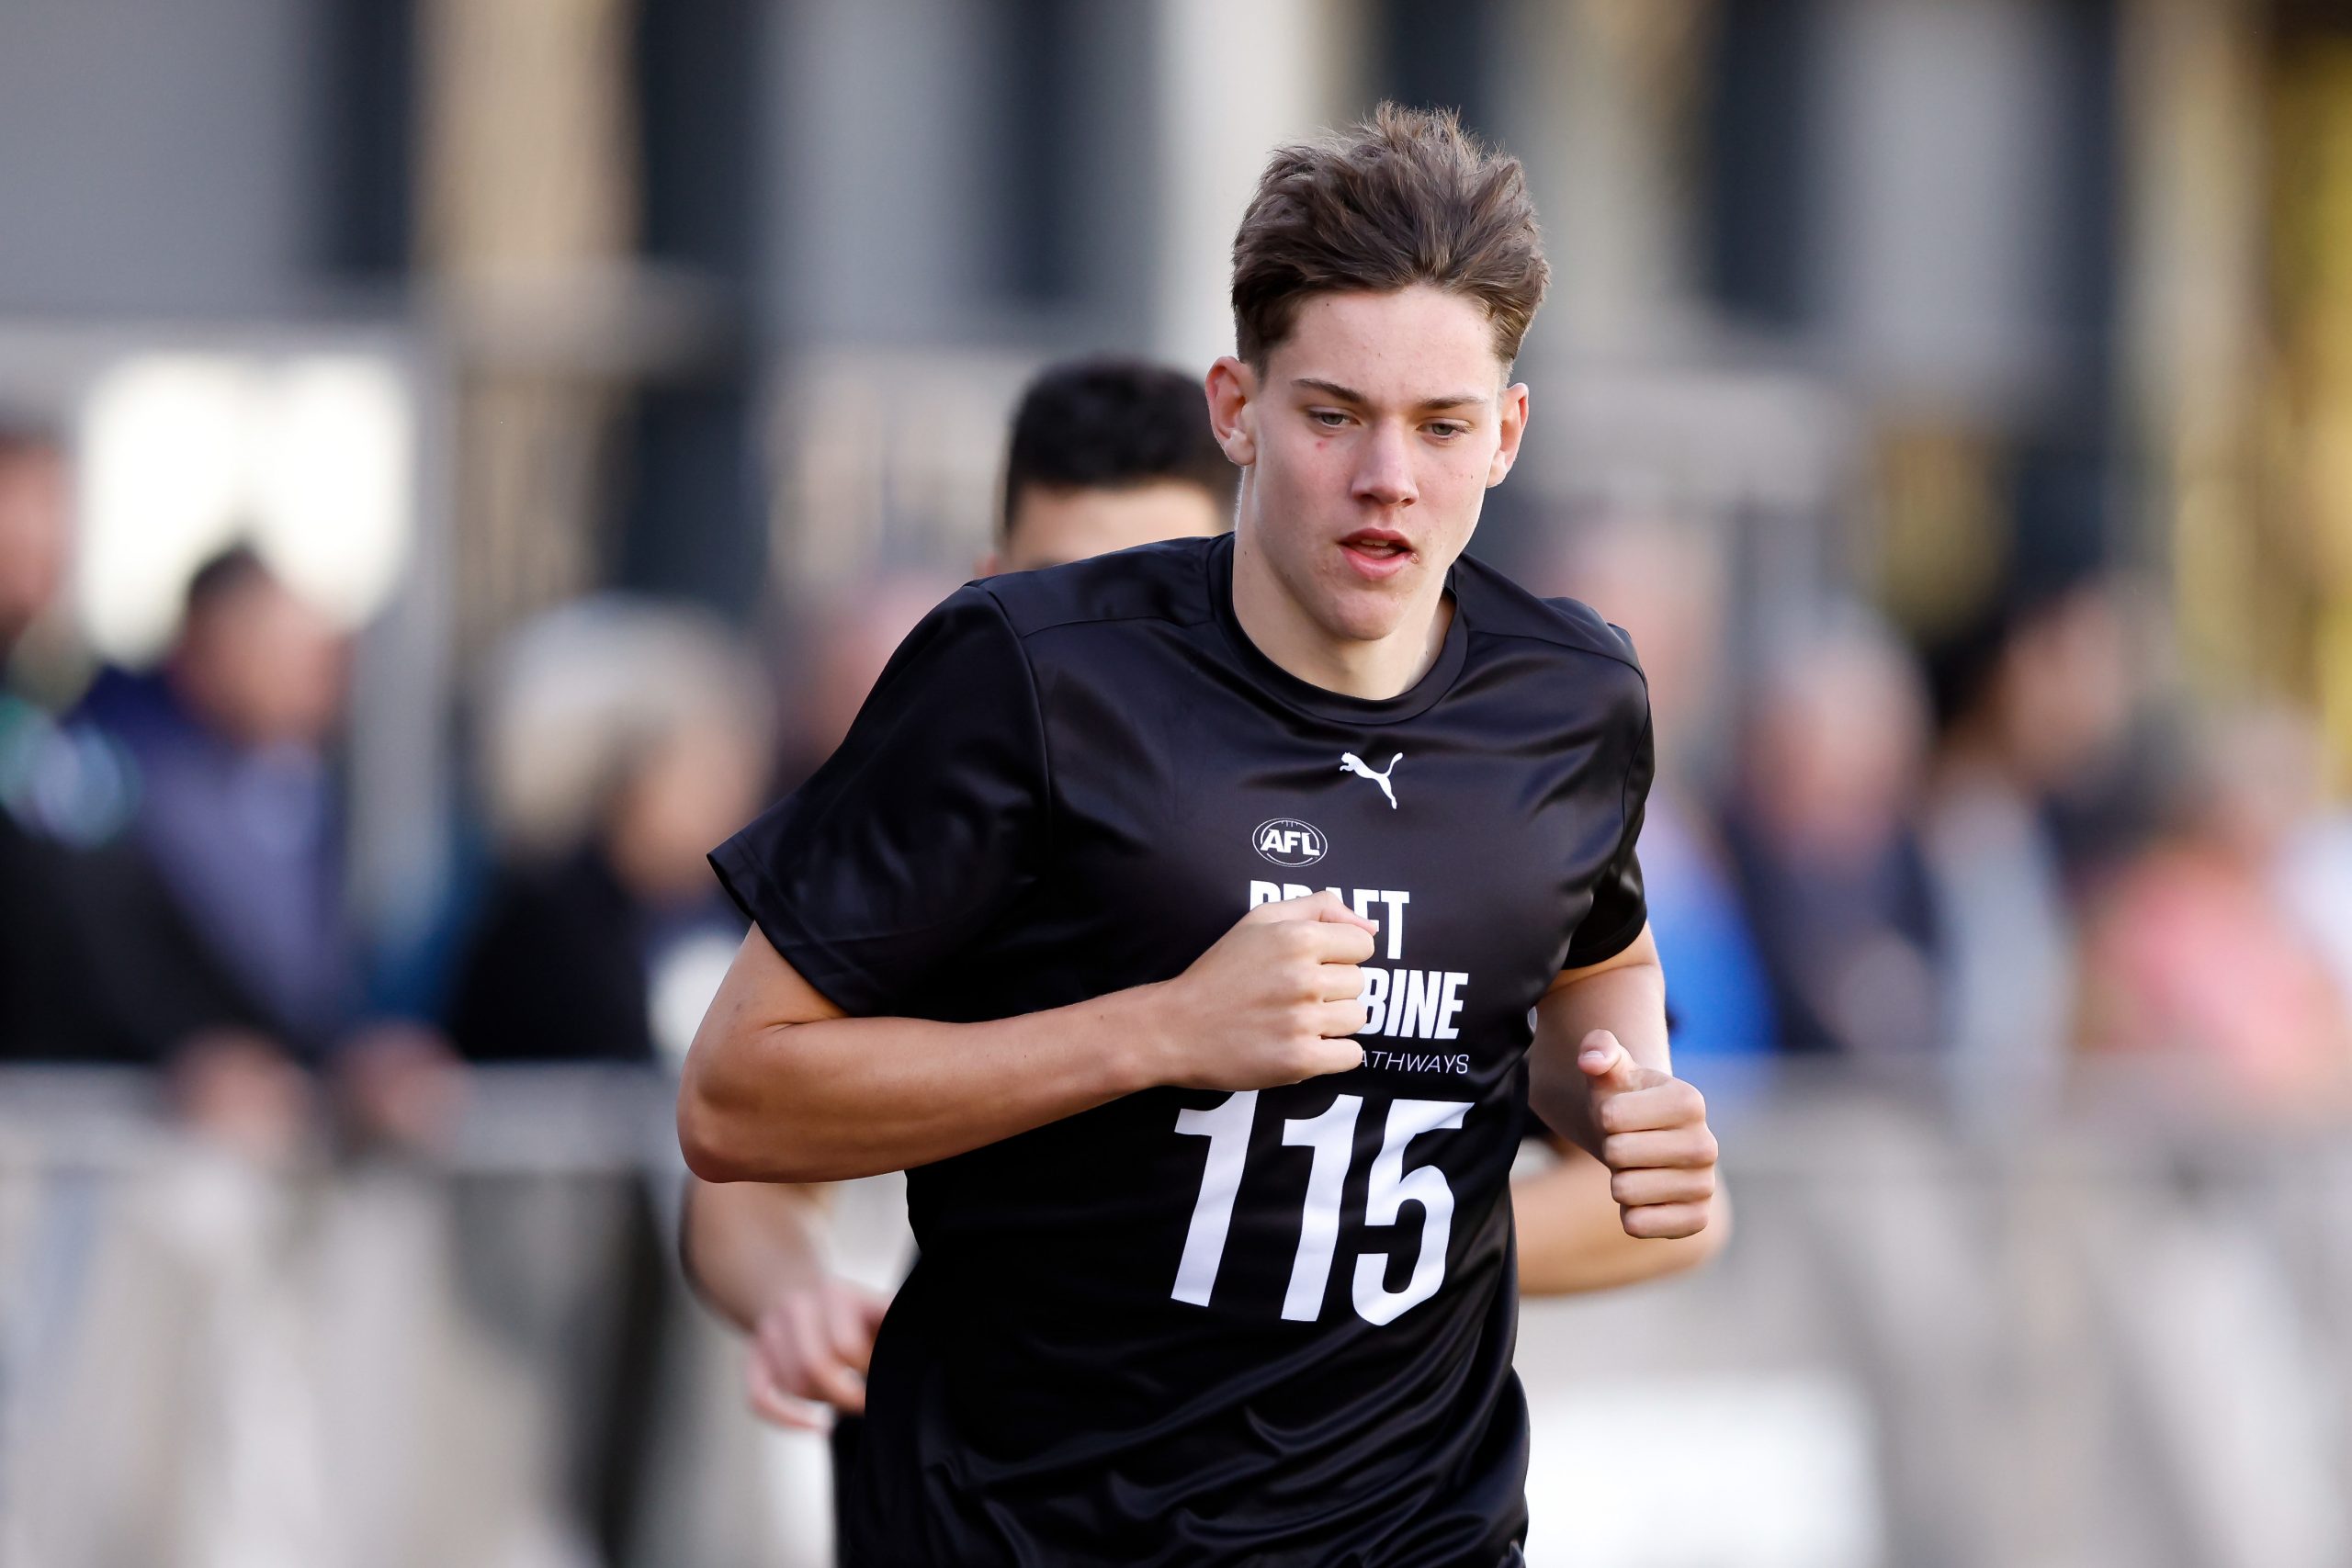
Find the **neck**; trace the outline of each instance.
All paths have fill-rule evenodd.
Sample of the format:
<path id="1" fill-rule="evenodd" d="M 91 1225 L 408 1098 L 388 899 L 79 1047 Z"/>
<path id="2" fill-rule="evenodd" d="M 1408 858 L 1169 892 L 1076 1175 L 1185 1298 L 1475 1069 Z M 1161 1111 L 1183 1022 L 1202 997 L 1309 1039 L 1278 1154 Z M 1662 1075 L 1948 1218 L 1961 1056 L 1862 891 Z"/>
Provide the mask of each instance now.
<path id="1" fill-rule="evenodd" d="M 1252 644 L 1282 670 L 1313 685 L 1344 695 L 1376 700 L 1393 698 L 1410 689 L 1436 662 L 1450 627 L 1453 608 L 1444 592 L 1443 574 L 1434 574 L 1408 607 L 1396 630 L 1382 638 L 1360 639 L 1336 635 L 1307 613 L 1257 546 L 1253 529 L 1246 525 L 1236 530 L 1232 591 L 1234 614 Z"/>

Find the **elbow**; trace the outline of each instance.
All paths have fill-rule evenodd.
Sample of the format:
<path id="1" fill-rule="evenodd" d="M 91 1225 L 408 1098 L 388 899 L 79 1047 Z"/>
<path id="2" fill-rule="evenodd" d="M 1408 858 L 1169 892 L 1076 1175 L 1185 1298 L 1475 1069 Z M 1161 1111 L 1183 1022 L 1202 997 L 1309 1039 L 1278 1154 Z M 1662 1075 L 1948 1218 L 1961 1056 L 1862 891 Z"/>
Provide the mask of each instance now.
<path id="1" fill-rule="evenodd" d="M 682 1094 L 677 1123 L 680 1147 L 687 1170 L 704 1182 L 714 1184 L 743 1182 L 812 1184 L 842 1179 L 844 1173 L 812 1156 L 787 1133 L 770 1128 L 755 1133 L 738 1119 L 694 1103 Z"/>
<path id="2" fill-rule="evenodd" d="M 754 1117 L 714 1089 L 691 1056 L 679 1089 L 675 1130 L 687 1170 L 703 1181 L 717 1184 L 744 1181 L 802 1182 L 825 1179 L 825 1174 L 807 1168 L 805 1141 L 769 1119 Z"/>
<path id="3" fill-rule="evenodd" d="M 758 1179 L 741 1142 L 723 1114 L 695 1091 L 690 1082 L 681 1088 L 677 1113 L 677 1132 L 682 1154 L 689 1172 L 705 1182 L 724 1183 Z"/>

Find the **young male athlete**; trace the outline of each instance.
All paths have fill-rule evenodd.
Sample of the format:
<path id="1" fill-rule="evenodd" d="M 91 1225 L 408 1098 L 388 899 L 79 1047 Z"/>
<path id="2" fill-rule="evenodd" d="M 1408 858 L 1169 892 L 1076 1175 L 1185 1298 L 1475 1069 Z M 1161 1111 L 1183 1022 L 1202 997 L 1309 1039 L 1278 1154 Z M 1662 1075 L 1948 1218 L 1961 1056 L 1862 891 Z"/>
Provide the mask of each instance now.
<path id="1" fill-rule="evenodd" d="M 1698 1095 L 1668 1073 L 1662 988 L 1633 851 L 1649 773 L 1647 699 L 1624 641 L 1579 604 L 1535 600 L 1462 555 L 1486 489 L 1507 474 L 1526 422 L 1526 389 L 1504 383 L 1547 276 L 1517 163 L 1479 150 L 1447 118 L 1385 109 L 1342 139 L 1277 153 L 1236 238 L 1238 350 L 1209 374 L 1212 425 L 1243 476 L 1235 531 L 967 586 L 909 637 L 833 760 L 713 858 L 755 923 L 689 1058 L 679 1111 L 688 1164 L 710 1180 L 814 1181 L 906 1168 L 921 1258 L 880 1331 L 867 1391 L 868 1429 L 842 1533 L 853 1562 L 1508 1562 L 1524 1529 L 1525 1409 L 1510 1363 L 1515 1308 L 1507 1179 L 1525 1105 L 1607 1163 L 1629 1235 L 1682 1236 L 1704 1225 L 1715 1151 Z"/>
<path id="2" fill-rule="evenodd" d="M 979 564 L 980 574 L 1038 570 L 1145 543 L 1222 534 L 1231 519 L 1237 474 L 1209 426 L 1198 380 L 1172 368 L 1112 359 L 1059 363 L 1040 373 L 1024 391 L 1012 422 L 996 542 Z M 780 1426 L 818 1428 L 864 1409 L 863 1381 L 886 1300 L 830 1269 L 824 1188 L 741 1182 L 713 1186 L 692 1181 L 683 1231 L 684 1261 L 705 1300 L 751 1336 L 745 1380 L 754 1409 Z M 1636 1240 L 1623 1233 L 1604 1168 L 1567 1145 L 1561 1161 L 1515 1179 L 1512 1191 L 1521 1295 L 1562 1294 L 1621 1286 L 1693 1268 L 1714 1253 L 1727 1229 L 1720 1190 L 1706 1231 L 1679 1240 Z M 854 1453 L 854 1421 L 835 1426 L 837 1461 Z"/>

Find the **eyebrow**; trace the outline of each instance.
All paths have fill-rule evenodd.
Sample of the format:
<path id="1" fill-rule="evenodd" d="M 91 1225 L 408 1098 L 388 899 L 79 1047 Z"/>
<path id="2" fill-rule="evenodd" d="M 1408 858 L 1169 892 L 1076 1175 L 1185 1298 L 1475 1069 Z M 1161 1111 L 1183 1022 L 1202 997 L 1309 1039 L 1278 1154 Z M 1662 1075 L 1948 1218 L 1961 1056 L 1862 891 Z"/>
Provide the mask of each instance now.
<path id="1" fill-rule="evenodd" d="M 1363 406 L 1370 404 L 1370 400 L 1363 394 L 1341 385 L 1317 378 L 1297 378 L 1293 382 L 1294 388 L 1321 392 L 1337 400 Z M 1477 393 L 1457 393 L 1422 400 L 1417 406 L 1420 411 L 1435 411 L 1479 404 L 1486 400 Z"/>

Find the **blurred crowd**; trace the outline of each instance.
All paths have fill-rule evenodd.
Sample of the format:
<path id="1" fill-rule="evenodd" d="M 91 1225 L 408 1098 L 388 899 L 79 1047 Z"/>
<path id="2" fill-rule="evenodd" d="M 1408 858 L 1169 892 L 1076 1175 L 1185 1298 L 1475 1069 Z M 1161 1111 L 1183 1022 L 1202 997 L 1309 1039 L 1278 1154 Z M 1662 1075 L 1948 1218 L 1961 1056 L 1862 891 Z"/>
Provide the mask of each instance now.
<path id="1" fill-rule="evenodd" d="M 870 601 L 811 615 L 809 634 L 775 661 L 797 671 L 781 725 L 771 676 L 743 641 L 706 612 L 614 594 L 545 614 L 507 637 L 466 692 L 469 811 L 435 931 L 394 953 L 352 912 L 345 761 L 353 642 L 247 543 L 223 549 L 192 574 L 171 642 L 152 669 L 86 668 L 55 656 L 74 551 L 70 457 L 51 434 L 22 426 L 0 434 L 0 1061 L 149 1066 L 186 1125 L 266 1165 L 339 1146 L 432 1148 L 458 1114 L 467 1063 L 653 1064 L 681 1056 L 743 929 L 708 872 L 703 854 L 831 750 L 898 638 L 951 582 L 881 584 Z"/>
<path id="2" fill-rule="evenodd" d="M 352 664 L 348 638 L 245 545 L 218 554 L 188 581 L 177 632 L 154 669 L 75 671 L 31 647 L 62 609 L 74 551 L 69 457 L 45 433 L 0 431 L 0 655 L 17 650 L 0 705 L 0 1058 L 148 1065 L 190 1126 L 266 1160 L 340 1145 L 430 1146 L 462 1100 L 467 1062 L 656 1063 L 681 1055 L 741 931 L 702 854 L 826 754 L 899 637 L 951 581 L 899 577 L 793 616 L 797 635 L 756 648 L 703 612 L 614 595 L 561 607 L 511 634 L 466 687 L 469 821 L 425 964 L 388 964 L 350 913 L 340 745 Z M 2004 581 L 1932 635 L 1895 627 L 1859 601 L 1816 604 L 1741 638 L 1729 558 L 1715 535 L 1675 522 L 1617 517 L 1563 528 L 1529 575 L 1540 590 L 1585 597 L 1631 631 L 1652 681 L 1660 769 L 1640 845 L 1682 1064 L 1703 1085 L 1730 1095 L 1826 1064 L 1941 1098 L 1965 1121 L 2120 1102 L 2335 1111 L 2352 1075 L 2352 823 L 2321 801 L 2322 748 L 2306 715 L 2280 706 L 2196 712 L 2178 698 L 2152 600 L 2095 556 L 2018 547 Z"/>
<path id="3" fill-rule="evenodd" d="M 1611 524 L 1572 542 L 1551 586 L 1581 593 L 1630 628 L 1652 677 L 1661 767 L 1640 846 L 1685 1067 L 1702 1078 L 1738 1062 L 1815 1060 L 1933 1095 L 1974 1125 L 2126 1106 L 2164 1114 L 2340 1113 L 2352 1076 L 2352 886 L 2345 849 L 2352 819 L 2323 803 L 2323 747 L 2310 715 L 2283 705 L 2196 707 L 2172 676 L 2161 604 L 2126 571 L 2018 538 L 2000 581 L 1941 627 L 1907 634 L 1860 602 L 1825 601 L 1762 629 L 1755 649 L 1726 649 L 1719 629 L 1735 621 L 1724 558 L 1670 525 Z"/>

